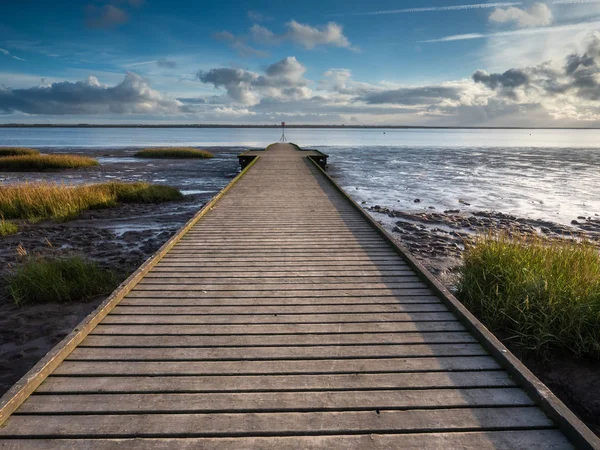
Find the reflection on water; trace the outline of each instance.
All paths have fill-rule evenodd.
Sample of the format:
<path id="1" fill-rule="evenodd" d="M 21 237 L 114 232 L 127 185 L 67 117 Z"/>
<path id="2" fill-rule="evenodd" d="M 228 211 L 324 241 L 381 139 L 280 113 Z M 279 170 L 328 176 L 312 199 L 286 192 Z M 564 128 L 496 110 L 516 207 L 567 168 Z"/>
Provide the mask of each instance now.
<path id="1" fill-rule="evenodd" d="M 600 213 L 600 151 L 593 149 L 555 148 L 444 148 L 428 147 L 410 148 L 388 147 L 320 148 L 330 154 L 330 171 L 356 200 L 404 211 L 430 211 L 430 206 L 437 210 L 458 209 L 464 211 L 493 210 L 526 217 L 550 220 L 566 224 L 580 216 L 597 218 Z"/>

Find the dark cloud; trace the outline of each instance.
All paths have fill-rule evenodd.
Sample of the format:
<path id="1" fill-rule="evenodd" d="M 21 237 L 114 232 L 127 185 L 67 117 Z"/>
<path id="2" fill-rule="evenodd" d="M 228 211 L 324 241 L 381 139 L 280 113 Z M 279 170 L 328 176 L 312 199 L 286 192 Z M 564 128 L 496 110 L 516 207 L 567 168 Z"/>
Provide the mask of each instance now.
<path id="1" fill-rule="evenodd" d="M 146 81 L 138 75 L 129 71 L 121 83 L 113 87 L 101 85 L 95 77 L 90 77 L 84 81 L 73 82 L 63 81 L 43 86 L 24 89 L 0 89 L 0 111 L 7 113 L 18 111 L 29 114 L 44 114 L 53 115 L 76 114 L 102 114 L 106 113 L 123 114 L 169 113 L 186 112 L 181 102 L 166 97 L 149 87 Z"/>
<path id="2" fill-rule="evenodd" d="M 371 92 L 359 98 L 369 104 L 381 104 L 414 105 L 421 105 L 439 101 L 443 99 L 459 100 L 461 92 L 460 88 L 440 86 L 423 86 L 425 87 L 408 88 L 404 88 L 389 90 L 379 90 Z"/>
<path id="3" fill-rule="evenodd" d="M 580 99 L 595 101 L 600 100 L 600 84 L 598 80 L 600 76 L 600 35 L 596 33 L 590 36 L 585 50 L 582 54 L 574 53 L 567 56 L 564 67 L 560 70 L 546 63 L 533 67 L 519 69 L 515 68 L 502 73 L 489 73 L 479 70 L 474 73 L 472 78 L 476 83 L 480 83 L 497 92 L 499 95 L 513 99 L 517 99 L 516 89 L 520 89 L 524 93 L 535 93 L 542 97 L 552 97 L 569 94 Z"/>
<path id="4" fill-rule="evenodd" d="M 517 69 L 510 69 L 501 74 L 495 73 L 490 74 L 482 70 L 476 71 L 472 76 L 472 78 L 475 82 L 484 84 L 491 89 L 495 89 L 499 87 L 513 88 L 525 85 L 529 82 L 529 77 L 523 70 Z"/>
<path id="5" fill-rule="evenodd" d="M 197 78 L 204 83 L 211 84 L 216 88 L 225 88 L 230 98 L 239 103 L 250 105 L 258 104 L 261 97 L 292 98 L 304 97 L 306 93 L 303 89 L 307 85 L 307 81 L 303 78 L 306 68 L 293 57 L 287 57 L 269 66 L 263 76 L 243 69 L 225 68 L 217 68 L 206 71 L 198 71 Z"/>

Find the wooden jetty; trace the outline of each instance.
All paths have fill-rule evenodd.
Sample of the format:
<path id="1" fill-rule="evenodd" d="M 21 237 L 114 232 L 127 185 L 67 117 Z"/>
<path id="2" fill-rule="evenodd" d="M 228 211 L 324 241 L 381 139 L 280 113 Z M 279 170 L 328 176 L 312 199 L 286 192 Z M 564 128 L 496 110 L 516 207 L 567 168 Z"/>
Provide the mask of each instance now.
<path id="1" fill-rule="evenodd" d="M 44 449 L 62 448 L 121 449 L 390 449 L 419 448 L 533 449 L 600 448 L 598 439 L 573 414 L 434 279 L 332 181 L 321 168 L 327 155 L 276 143 L 264 151 L 241 154 L 245 169 L 72 333 L 4 396 L 0 404 L 0 449 Z"/>

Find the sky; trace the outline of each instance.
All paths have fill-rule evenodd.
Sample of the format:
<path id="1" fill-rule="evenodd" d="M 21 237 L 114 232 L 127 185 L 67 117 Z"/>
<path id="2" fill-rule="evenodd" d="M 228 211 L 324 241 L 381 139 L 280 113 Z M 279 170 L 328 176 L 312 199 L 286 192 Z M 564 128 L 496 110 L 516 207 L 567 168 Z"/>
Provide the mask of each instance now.
<path id="1" fill-rule="evenodd" d="M 0 123 L 155 123 L 272 124 L 284 121 L 295 124 L 600 127 L 600 0 L 570 0 L 487 2 L 462 0 L 360 1 L 305 0 L 301 2 L 164 0 L 14 0 L 0 4 Z"/>

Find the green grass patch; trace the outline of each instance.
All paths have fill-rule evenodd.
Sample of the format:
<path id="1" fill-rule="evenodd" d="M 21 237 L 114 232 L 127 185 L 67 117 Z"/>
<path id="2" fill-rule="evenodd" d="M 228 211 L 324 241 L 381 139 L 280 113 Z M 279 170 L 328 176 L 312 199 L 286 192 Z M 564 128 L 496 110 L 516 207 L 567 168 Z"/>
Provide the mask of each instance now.
<path id="1" fill-rule="evenodd" d="M 35 155 L 39 154 L 39 151 L 34 149 L 17 147 L 0 147 L 0 157 L 14 156 L 31 155 Z"/>
<path id="2" fill-rule="evenodd" d="M 32 154 L 34 155 L 8 156 L 0 158 L 0 170 L 5 171 L 12 171 L 16 172 L 27 171 L 40 171 L 49 170 L 70 169 L 97 166 L 99 164 L 96 159 L 84 156 L 60 154 L 50 155 Z"/>
<path id="3" fill-rule="evenodd" d="M 158 203 L 183 199 L 181 192 L 173 187 L 158 185 L 143 182 L 133 183 L 111 182 L 108 183 L 74 186 L 67 186 L 54 183 L 43 183 L 0 186 L 0 214 L 7 219 L 24 219 L 34 222 L 46 219 L 52 219 L 61 221 L 73 219 L 86 210 L 114 207 L 121 203 Z"/>
<path id="4" fill-rule="evenodd" d="M 188 147 L 177 147 L 175 148 L 148 148 L 135 153 L 134 157 L 147 158 L 211 158 L 215 155 L 207 151 Z"/>
<path id="5" fill-rule="evenodd" d="M 467 243 L 459 276 L 458 297 L 488 328 L 501 333 L 524 349 L 533 350 L 543 355 L 551 350 L 570 353 L 580 357 L 600 358 L 600 252 L 592 243 L 567 240 L 551 240 L 541 237 L 512 236 L 501 234 L 480 236 Z"/>
<path id="6" fill-rule="evenodd" d="M 14 268 L 11 274 L 6 277 L 7 289 L 9 295 L 15 304 L 57 302 L 61 303 L 88 300 L 99 295 L 110 294 L 119 284 L 119 278 L 115 273 L 102 268 L 94 262 L 88 261 L 78 256 L 71 256 L 63 258 L 53 258 L 33 257 L 29 258 Z"/>
<path id="7" fill-rule="evenodd" d="M 0 219 L 0 237 L 6 236 L 14 234 L 18 232 L 18 228 L 17 225 L 9 221 L 3 220 L 5 219 Z"/>

